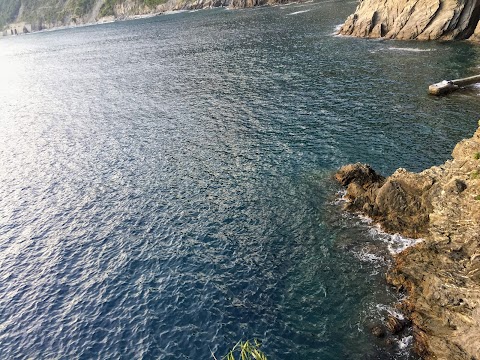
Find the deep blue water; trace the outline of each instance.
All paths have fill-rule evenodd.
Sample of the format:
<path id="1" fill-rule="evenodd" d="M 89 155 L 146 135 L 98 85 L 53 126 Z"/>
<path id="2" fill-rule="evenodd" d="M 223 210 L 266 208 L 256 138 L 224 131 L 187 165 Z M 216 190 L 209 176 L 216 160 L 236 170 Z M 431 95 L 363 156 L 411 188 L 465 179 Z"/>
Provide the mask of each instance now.
<path id="1" fill-rule="evenodd" d="M 237 340 L 259 338 L 269 359 L 411 359 L 408 350 L 385 346 L 371 335 L 368 328 L 392 307 L 398 296 L 385 284 L 384 273 L 389 260 L 386 238 L 376 234 L 357 218 L 342 214 L 332 174 L 340 165 L 356 161 L 367 162 L 386 175 L 399 167 L 417 171 L 446 161 L 455 143 L 474 132 L 480 111 L 477 90 L 434 99 L 425 93 L 429 83 L 473 74 L 480 58 L 480 49 L 467 43 L 425 43 L 366 40 L 332 36 L 334 30 L 356 6 L 355 2 L 328 1 L 296 5 L 231 11 L 216 9 L 8 38 L 0 40 L 0 353 L 2 359 L 46 358 L 65 359 L 211 359 L 212 351 L 219 359 Z"/>

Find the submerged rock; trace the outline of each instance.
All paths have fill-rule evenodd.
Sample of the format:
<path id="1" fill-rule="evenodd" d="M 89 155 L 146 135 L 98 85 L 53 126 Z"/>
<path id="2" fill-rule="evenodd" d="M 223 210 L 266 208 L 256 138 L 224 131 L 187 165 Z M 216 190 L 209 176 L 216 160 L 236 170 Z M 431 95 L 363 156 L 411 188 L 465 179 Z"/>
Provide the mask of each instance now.
<path id="1" fill-rule="evenodd" d="M 480 16 L 480 0 L 362 0 L 359 4 L 354 14 L 349 16 L 339 31 L 340 34 L 362 37 L 378 38 L 382 37 L 390 39 L 410 39 L 427 40 L 440 39 L 444 40 L 478 38 L 480 34 L 480 28 L 478 24 Z"/>
<path id="2" fill-rule="evenodd" d="M 367 165 L 357 164 L 345 166 L 337 172 L 336 179 L 347 188 L 347 210 L 362 213 L 369 216 L 386 231 L 416 238 L 421 237 L 425 240 L 395 256 L 395 265 L 387 274 L 388 282 L 400 289 L 406 290 L 408 296 L 402 304 L 402 310 L 407 314 L 413 325 L 414 349 L 425 359 L 480 359 L 480 127 L 472 138 L 464 140 L 457 144 L 452 154 L 453 159 L 440 166 L 436 166 L 419 173 L 413 173 L 400 169 L 386 179 L 377 174 Z M 404 325 L 398 318 L 388 318 L 386 326 L 392 334 L 401 331 Z"/>

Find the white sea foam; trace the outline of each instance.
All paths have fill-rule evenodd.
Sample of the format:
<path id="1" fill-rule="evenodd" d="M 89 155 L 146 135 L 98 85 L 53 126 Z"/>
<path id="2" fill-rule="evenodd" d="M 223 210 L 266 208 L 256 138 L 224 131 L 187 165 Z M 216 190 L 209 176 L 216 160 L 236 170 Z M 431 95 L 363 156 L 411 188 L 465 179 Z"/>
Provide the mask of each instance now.
<path id="1" fill-rule="evenodd" d="M 385 232 L 381 229 L 379 225 L 373 224 L 373 220 L 369 217 L 362 214 L 357 214 L 356 216 L 360 222 L 369 226 L 368 232 L 370 236 L 376 239 L 380 240 L 386 244 L 389 251 L 393 255 L 397 254 L 401 252 L 407 248 L 416 244 L 423 241 L 423 239 L 416 239 L 405 237 L 397 233 L 395 234 L 390 234 Z M 332 203 L 335 205 L 339 205 L 349 201 L 346 197 L 346 190 L 342 190 L 337 193 L 336 200 Z"/>
<path id="2" fill-rule="evenodd" d="M 387 316 L 393 316 L 401 321 L 405 321 L 405 316 L 392 306 L 384 304 L 376 304 L 374 308 L 370 308 L 370 316 L 373 316 L 374 319 L 385 321 Z M 404 359 L 409 358 L 413 341 L 413 337 L 408 330 L 406 335 L 400 337 L 394 336 L 395 342 L 397 346 L 397 354 L 399 359 Z"/>
<path id="3" fill-rule="evenodd" d="M 389 47 L 388 50 L 397 51 L 414 52 L 426 52 L 437 51 L 434 49 L 428 49 L 412 48 L 394 47 Z"/>
<path id="4" fill-rule="evenodd" d="M 413 340 L 413 336 L 411 335 L 405 337 L 400 339 L 398 345 L 401 350 L 405 349 L 411 345 Z"/>
<path id="5" fill-rule="evenodd" d="M 334 205 L 339 205 L 344 203 L 347 201 L 348 201 L 345 196 L 346 196 L 346 191 L 347 190 L 343 189 L 337 192 L 335 199 L 331 204 Z"/>
<path id="6" fill-rule="evenodd" d="M 377 304 L 376 307 L 379 313 L 388 313 L 389 315 L 394 317 L 400 320 L 404 320 L 405 318 L 403 314 L 399 312 L 394 308 L 390 306 L 382 304 Z"/>
<path id="7" fill-rule="evenodd" d="M 370 252 L 363 248 L 360 251 L 354 252 L 354 256 L 358 259 L 364 262 L 366 262 L 378 264 L 386 262 L 384 257 Z"/>
<path id="8" fill-rule="evenodd" d="M 309 10 L 304 10 L 298 11 L 288 14 L 287 15 L 287 16 L 301 14 L 301 13 L 305 13 L 311 11 L 311 9 L 307 9 Z"/>
<path id="9" fill-rule="evenodd" d="M 339 24 L 334 27 L 334 31 L 329 35 L 334 36 L 342 37 L 346 35 L 339 34 L 339 32 L 344 23 L 340 24 Z"/>
<path id="10" fill-rule="evenodd" d="M 359 214 L 358 217 L 361 222 L 369 225 L 373 223 L 373 220 L 369 217 L 365 215 L 361 214 Z"/>
<path id="11" fill-rule="evenodd" d="M 134 15 L 127 17 L 126 20 L 134 20 L 150 18 L 160 15 L 155 13 L 154 14 L 150 14 Z"/>
<path id="12" fill-rule="evenodd" d="M 422 239 L 416 239 L 405 237 L 397 233 L 392 235 L 385 232 L 381 229 L 379 225 L 374 225 L 369 230 L 369 234 L 373 237 L 379 239 L 387 244 L 388 249 L 391 254 L 397 254 L 401 252 L 407 248 L 416 244 L 424 240 Z"/>
<path id="13" fill-rule="evenodd" d="M 473 84 L 471 85 L 473 89 L 477 95 L 480 95 L 480 84 Z"/>
<path id="14" fill-rule="evenodd" d="M 184 12 L 188 12 L 191 10 L 168 10 L 163 13 L 163 15 L 170 15 L 179 14 Z"/>

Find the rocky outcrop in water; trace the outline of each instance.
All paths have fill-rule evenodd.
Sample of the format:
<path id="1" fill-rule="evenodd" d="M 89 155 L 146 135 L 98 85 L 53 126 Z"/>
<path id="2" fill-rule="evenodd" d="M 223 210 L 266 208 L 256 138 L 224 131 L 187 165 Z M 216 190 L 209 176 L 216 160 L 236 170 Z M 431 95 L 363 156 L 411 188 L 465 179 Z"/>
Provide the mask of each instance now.
<path id="1" fill-rule="evenodd" d="M 336 175 L 338 181 L 347 187 L 347 197 L 350 201 L 347 205 L 347 210 L 354 211 L 360 211 L 373 219 L 389 232 L 400 232 L 410 237 L 419 237 L 426 234 L 428 223 L 428 216 L 431 206 L 426 192 L 433 184 L 434 180 L 426 174 L 412 174 L 403 169 L 400 169 L 387 179 L 377 175 L 368 165 L 357 164 L 344 166 Z"/>
<path id="2" fill-rule="evenodd" d="M 425 359 L 480 359 L 480 127 L 472 138 L 464 140 L 457 144 L 452 154 L 453 159 L 440 166 L 435 166 L 420 173 L 413 173 L 400 169 L 385 179 L 374 172 L 369 166 L 361 164 L 348 165 L 339 170 L 336 175 L 337 180 L 347 188 L 347 210 L 363 213 L 371 217 L 387 231 L 425 240 L 397 255 L 394 266 L 387 274 L 387 281 L 408 294 L 401 306 L 412 322 L 415 341 L 415 350 Z"/>
<path id="3" fill-rule="evenodd" d="M 440 39 L 444 40 L 463 39 L 480 39 L 480 25 L 478 25 L 480 17 L 480 0 L 361 0 L 354 14 L 350 15 L 339 31 L 340 34 L 360 37 L 398 39 L 410 39 L 427 40 Z"/>

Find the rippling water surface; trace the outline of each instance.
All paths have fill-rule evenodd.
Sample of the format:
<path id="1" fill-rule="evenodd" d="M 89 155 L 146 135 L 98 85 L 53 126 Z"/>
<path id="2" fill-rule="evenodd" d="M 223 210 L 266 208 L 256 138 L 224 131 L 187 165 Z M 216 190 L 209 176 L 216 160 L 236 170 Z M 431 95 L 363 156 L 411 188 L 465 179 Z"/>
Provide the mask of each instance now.
<path id="1" fill-rule="evenodd" d="M 373 233 L 362 221 L 342 214 L 336 201 L 338 187 L 331 181 L 331 173 L 342 164 L 358 161 L 367 162 L 386 174 L 401 166 L 416 171 L 444 161 L 457 141 L 473 132 L 480 109 L 477 94 L 462 92 L 446 98 L 431 98 L 425 94 L 428 83 L 472 74 L 480 56 L 479 48 L 464 43 L 451 44 L 372 41 L 331 36 L 335 28 L 356 7 L 354 2 L 331 1 L 249 10 L 209 10 L 1 39 L 0 46 L 0 351 L 3 359 L 41 358 L 210 359 L 212 351 L 218 358 L 239 339 L 261 338 L 264 351 L 273 359 L 405 359 L 411 356 L 396 345 L 387 348 L 370 335 L 368 327 L 394 303 L 397 296 L 386 286 L 383 276 L 388 259 L 386 237 Z"/>

